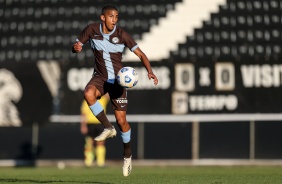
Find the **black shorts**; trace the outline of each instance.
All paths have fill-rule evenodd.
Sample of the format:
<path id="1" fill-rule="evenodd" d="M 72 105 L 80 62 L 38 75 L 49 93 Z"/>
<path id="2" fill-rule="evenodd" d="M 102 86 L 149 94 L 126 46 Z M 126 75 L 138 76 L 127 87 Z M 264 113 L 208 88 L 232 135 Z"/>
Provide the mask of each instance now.
<path id="1" fill-rule="evenodd" d="M 127 109 L 128 101 L 127 96 L 127 92 L 126 88 L 121 87 L 118 83 L 116 79 L 114 83 L 114 84 L 107 82 L 107 80 L 102 78 L 98 76 L 93 76 L 86 86 L 91 85 L 92 85 L 96 87 L 100 92 L 102 96 L 107 93 L 109 94 L 112 105 L 114 110 L 122 111 L 126 111 Z"/>
<path id="2" fill-rule="evenodd" d="M 103 125 L 99 123 L 100 124 L 87 124 L 88 130 L 87 136 L 89 136 L 93 138 L 97 137 L 98 136 L 102 133 L 104 129 Z"/>

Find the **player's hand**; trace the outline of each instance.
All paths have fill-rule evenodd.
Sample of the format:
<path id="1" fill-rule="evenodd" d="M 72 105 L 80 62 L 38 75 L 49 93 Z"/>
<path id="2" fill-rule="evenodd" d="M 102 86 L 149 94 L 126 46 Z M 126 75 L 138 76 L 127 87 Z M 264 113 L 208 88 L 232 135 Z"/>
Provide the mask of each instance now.
<path id="1" fill-rule="evenodd" d="M 82 44 L 78 42 L 76 42 L 73 46 L 73 50 L 77 53 L 82 51 Z"/>
<path id="2" fill-rule="evenodd" d="M 148 76 L 149 80 L 153 79 L 154 81 L 153 80 L 155 86 L 156 85 L 158 84 L 158 78 L 153 74 L 155 73 L 148 73 Z"/>

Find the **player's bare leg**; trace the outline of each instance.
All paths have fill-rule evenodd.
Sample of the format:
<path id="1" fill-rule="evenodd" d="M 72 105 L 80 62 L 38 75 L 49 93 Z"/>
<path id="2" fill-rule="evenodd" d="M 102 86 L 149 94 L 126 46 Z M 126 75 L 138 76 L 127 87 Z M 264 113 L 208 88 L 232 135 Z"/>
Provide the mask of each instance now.
<path id="1" fill-rule="evenodd" d="M 115 114 L 115 118 L 116 116 L 117 123 L 121 132 L 122 142 L 123 140 L 124 151 L 123 155 L 124 157 L 123 174 L 124 176 L 128 176 L 131 172 L 132 168 L 132 162 L 131 157 L 132 159 L 131 142 L 131 129 L 129 124 L 126 119 L 126 111 L 117 111 L 116 109 Z"/>
<path id="2" fill-rule="evenodd" d="M 99 91 L 95 86 L 91 85 L 87 85 L 84 91 L 84 97 L 88 104 L 92 112 L 101 123 L 104 127 L 104 131 L 98 136 L 93 140 L 98 141 L 103 141 L 107 138 L 116 136 L 116 131 L 115 129 L 109 121 L 106 115 L 102 106 L 97 99 L 101 97 L 101 93 Z"/>

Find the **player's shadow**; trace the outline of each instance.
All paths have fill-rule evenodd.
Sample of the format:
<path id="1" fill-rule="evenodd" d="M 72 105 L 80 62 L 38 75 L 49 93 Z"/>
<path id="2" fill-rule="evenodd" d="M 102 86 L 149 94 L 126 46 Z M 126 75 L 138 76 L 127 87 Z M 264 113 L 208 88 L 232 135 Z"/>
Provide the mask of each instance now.
<path id="1" fill-rule="evenodd" d="M 0 179 L 0 183 L 6 182 L 7 183 L 74 183 L 77 181 L 69 181 L 55 180 L 39 181 L 39 180 L 23 179 L 5 178 L 7 179 Z M 96 181 L 92 182 L 80 182 L 82 181 L 76 183 L 82 184 L 84 183 L 87 184 L 85 183 L 100 184 L 110 184 L 112 183 L 104 182 L 100 182 Z"/>

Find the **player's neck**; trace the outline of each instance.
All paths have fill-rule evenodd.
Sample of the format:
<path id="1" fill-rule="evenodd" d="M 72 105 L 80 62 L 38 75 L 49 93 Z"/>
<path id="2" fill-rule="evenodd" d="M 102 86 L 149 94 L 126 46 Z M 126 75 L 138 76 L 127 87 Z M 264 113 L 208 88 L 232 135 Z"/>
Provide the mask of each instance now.
<path id="1" fill-rule="evenodd" d="M 111 31 L 107 29 L 107 28 L 104 24 L 102 27 L 102 32 L 105 34 L 109 34 Z"/>
<path id="2" fill-rule="evenodd" d="M 102 30 L 100 30 L 104 33 L 102 34 L 110 34 L 115 28 L 114 26 L 114 29 L 110 30 L 108 29 L 106 25 L 102 24 Z"/>

